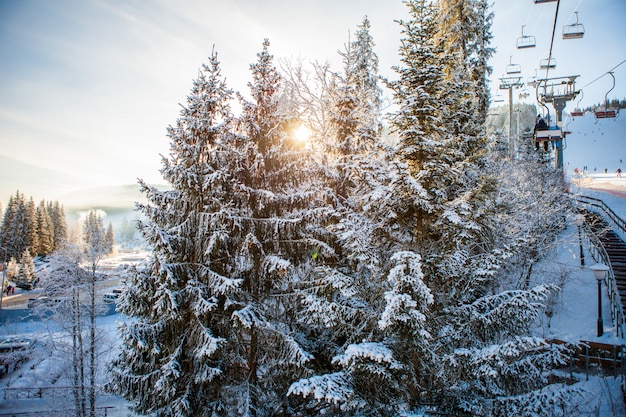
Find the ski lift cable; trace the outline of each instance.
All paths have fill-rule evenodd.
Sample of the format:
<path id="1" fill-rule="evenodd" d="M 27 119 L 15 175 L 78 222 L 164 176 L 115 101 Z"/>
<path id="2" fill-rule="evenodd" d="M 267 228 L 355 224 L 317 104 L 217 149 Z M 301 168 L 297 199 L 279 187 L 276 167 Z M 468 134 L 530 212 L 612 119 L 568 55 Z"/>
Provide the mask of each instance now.
<path id="1" fill-rule="evenodd" d="M 570 14 L 567 19 L 566 22 L 570 21 L 571 18 L 579 11 L 580 5 L 581 5 L 583 0 L 579 0 L 578 4 L 576 6 Z"/>
<path id="2" fill-rule="evenodd" d="M 584 89 L 585 88 L 599 80 L 605 76 L 610 74 L 612 72 L 617 68 L 625 63 L 626 63 L 626 59 L 624 59 L 624 60 L 615 66 L 611 69 L 602 74 L 598 77 L 592 81 L 583 86 L 580 90 Z"/>
<path id="3" fill-rule="evenodd" d="M 540 13 L 539 18 L 535 19 L 534 20 L 535 25 L 534 26 L 532 29 L 531 33 L 533 34 L 537 33 L 537 30 L 543 17 L 545 13 L 545 7 L 540 7 L 541 12 Z M 536 8 L 536 4 L 533 4 L 533 7 L 530 9 L 532 10 L 535 6 Z"/>
<path id="4" fill-rule="evenodd" d="M 546 67 L 546 80 L 548 77 L 550 68 L 550 64 L 552 59 L 552 53 L 557 22 L 560 0 L 557 0 L 557 1 L 554 20 L 552 31 L 552 35 L 550 45 L 548 57 L 548 61 L 547 59 L 548 64 Z"/>

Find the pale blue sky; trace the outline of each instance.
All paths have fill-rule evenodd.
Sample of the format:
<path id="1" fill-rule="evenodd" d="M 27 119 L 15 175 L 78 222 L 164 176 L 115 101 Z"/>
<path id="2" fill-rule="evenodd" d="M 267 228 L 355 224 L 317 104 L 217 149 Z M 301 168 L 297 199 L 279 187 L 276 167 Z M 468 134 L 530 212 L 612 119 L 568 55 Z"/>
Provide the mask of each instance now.
<path id="1" fill-rule="evenodd" d="M 160 153 L 168 153 L 169 146 L 165 133 L 166 125 L 174 123 L 200 65 L 205 62 L 214 44 L 222 64 L 222 71 L 231 87 L 246 93 L 250 75 L 249 68 L 266 37 L 271 41 L 270 51 L 278 58 L 304 57 L 310 60 L 329 60 L 340 70 L 337 52 L 348 40 L 348 31 L 354 31 L 365 15 L 369 16 L 382 74 L 394 78 L 391 66 L 396 64 L 401 30 L 393 19 L 404 19 L 408 10 L 401 0 L 318 0 L 314 1 L 254 0 L 0 0 L 0 162 L 8 166 L 7 157 L 49 170 L 39 183 L 24 173 L 22 184 L 14 168 L 9 174 L 0 167 L 0 201 L 5 202 L 16 189 L 36 198 L 55 199 L 72 190 L 84 187 L 135 183 L 138 177 L 160 183 Z M 558 60 L 555 75 L 580 75 L 579 86 L 587 84 L 626 58 L 626 2 L 603 0 L 562 0 L 553 56 Z M 503 75 L 511 54 L 514 62 L 522 65 L 524 79 L 532 76 L 540 58 L 547 54 L 556 2 L 535 6 L 532 0 L 495 0 L 494 43 L 498 51 L 492 62 L 495 79 Z M 561 25 L 575 21 L 572 11 L 580 10 L 580 19 L 587 32 L 584 39 L 567 41 L 560 40 Z M 611 84 L 606 77 L 585 88 L 584 106 L 600 101 Z M 514 47 L 523 23 L 537 39 L 538 45 L 534 50 L 519 51 Z M 615 71 L 618 85 L 613 95 L 626 98 L 626 63 Z"/>

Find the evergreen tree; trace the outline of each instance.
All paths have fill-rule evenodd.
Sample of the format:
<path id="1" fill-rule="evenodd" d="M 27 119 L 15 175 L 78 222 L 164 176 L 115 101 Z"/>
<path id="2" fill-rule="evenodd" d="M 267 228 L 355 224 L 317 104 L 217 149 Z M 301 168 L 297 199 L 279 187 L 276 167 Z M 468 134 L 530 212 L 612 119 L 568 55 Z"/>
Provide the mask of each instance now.
<path id="1" fill-rule="evenodd" d="M 20 258 L 19 265 L 17 270 L 16 281 L 20 281 L 28 283 L 32 283 L 35 279 L 35 269 L 32 256 L 27 248 L 22 254 Z"/>
<path id="2" fill-rule="evenodd" d="M 426 312 L 425 329 L 428 334 L 438 336 L 429 342 L 427 348 L 431 355 L 416 364 L 415 372 L 422 390 L 420 396 L 437 403 L 437 411 L 461 415 L 487 412 L 493 395 L 500 395 L 503 403 L 517 395 L 529 395 L 549 383 L 547 378 L 536 380 L 536 373 L 527 367 L 531 362 L 539 374 L 548 373 L 564 352 L 559 349 L 538 350 L 536 341 L 523 339 L 552 291 L 545 288 L 532 288 L 516 292 L 505 289 L 490 295 L 494 283 L 503 278 L 499 273 L 510 255 L 510 245 L 492 239 L 503 226 L 492 202 L 497 186 L 496 178 L 483 173 L 484 157 L 485 87 L 468 85 L 467 80 L 483 83 L 488 69 L 481 63 L 480 72 L 474 72 L 471 62 L 479 57 L 485 63 L 490 49 L 484 44 L 489 18 L 482 1 L 441 2 L 409 1 L 412 20 L 403 24 L 405 38 L 401 51 L 400 81 L 392 83 L 400 108 L 394 120 L 400 139 L 397 156 L 399 169 L 383 208 L 387 230 L 400 232 L 395 241 L 420 253 L 424 281 L 434 300 Z M 500 358 L 509 365 L 503 372 L 486 375 L 480 390 L 472 382 L 491 359 L 485 355 L 483 363 L 477 357 L 495 351 L 505 353 L 514 346 L 517 354 Z M 571 394 L 565 389 L 561 393 L 566 399 Z"/>
<path id="3" fill-rule="evenodd" d="M 36 253 L 36 250 L 39 246 L 39 237 L 37 231 L 37 219 L 36 206 L 34 201 L 32 197 L 31 197 L 26 204 L 25 209 L 25 221 L 24 226 L 26 234 L 25 237 L 25 248 L 29 249 L 34 253 Z"/>
<path id="4" fill-rule="evenodd" d="M 112 253 L 115 245 L 114 232 L 112 222 L 110 222 L 107 228 L 105 238 L 105 244 L 107 251 L 107 253 Z"/>
<path id="5" fill-rule="evenodd" d="M 25 205 L 25 200 L 23 195 L 18 190 L 15 195 L 10 196 L 4 215 L 2 225 L 2 232 L 0 236 L 1 241 L 0 245 L 7 249 L 7 256 L 16 258 L 19 257 L 28 246 L 25 238 L 27 235 Z"/>
<path id="6" fill-rule="evenodd" d="M 34 202 L 32 198 L 27 202 L 23 194 L 17 191 L 15 195 L 10 197 L 8 205 L 3 218 L 2 227 L 2 233 L 0 237 L 0 246 L 7 248 L 7 256 L 19 258 L 23 254 L 24 250 L 28 249 L 34 252 L 38 244 L 36 211 Z"/>
<path id="7" fill-rule="evenodd" d="M 106 254 L 110 253 L 110 247 L 109 242 L 107 239 L 107 233 L 105 230 L 102 217 L 94 210 L 91 209 L 84 221 L 82 231 L 84 249 L 89 260 L 94 259 L 98 259 Z"/>
<path id="8" fill-rule="evenodd" d="M 65 215 L 64 208 L 58 201 L 53 202 L 49 202 L 47 207 L 50 217 L 54 234 L 53 240 L 54 244 L 54 249 L 60 249 L 67 238 L 67 223 Z"/>
<path id="9" fill-rule="evenodd" d="M 20 265 L 14 257 L 10 257 L 10 258 L 7 263 L 7 278 L 11 279 L 12 278 L 16 277 L 19 273 Z M 5 288 L 8 283 L 9 282 L 5 282 Z"/>
<path id="10" fill-rule="evenodd" d="M 46 203 L 42 200 L 36 210 L 37 226 L 38 246 L 34 249 L 34 253 L 45 256 L 54 250 L 54 231 L 52 221 L 48 211 Z"/>
<path id="11" fill-rule="evenodd" d="M 287 135 L 292 119 L 279 106 L 280 81 L 265 42 L 257 64 L 252 66 L 253 81 L 250 85 L 254 102 L 245 102 L 237 134 L 229 103 L 233 95 L 221 76 L 217 54 L 213 52 L 208 65 L 203 65 L 175 127 L 167 128 L 171 144 L 170 158 L 163 160 L 162 174 L 173 188 L 165 192 L 141 184 L 151 204 L 138 206 L 149 220 L 139 224 L 143 234 L 155 250 L 149 266 L 129 277 L 131 285 L 120 301 L 119 309 L 135 319 L 121 329 L 122 353 L 113 366 L 110 388 L 133 401 L 138 412 L 167 416 L 264 415 L 285 413 L 284 394 L 288 385 L 311 357 L 299 344 L 293 327 L 295 302 L 290 295 L 298 266 L 311 248 L 304 236 L 305 219 L 302 212 L 310 202 L 310 195 L 296 191 L 306 182 L 300 154 Z"/>
<path id="12" fill-rule="evenodd" d="M 401 333 L 408 332 L 419 336 L 423 315 L 417 312 L 429 303 L 428 290 L 420 287 L 421 271 L 414 260 L 418 255 L 405 252 L 385 261 L 383 248 L 387 243 L 380 243 L 375 221 L 369 216 L 371 198 L 387 180 L 384 150 L 380 143 L 380 90 L 377 85 L 377 60 L 369 30 L 369 23 L 366 18 L 357 33 L 357 40 L 348 45 L 344 54 L 344 72 L 334 78 L 329 111 L 336 140 L 329 141 L 329 153 L 333 151 L 334 158 L 325 158 L 325 188 L 326 205 L 318 214 L 324 221 L 326 232 L 310 277 L 302 291 L 305 310 L 301 319 L 308 327 L 309 339 L 316 342 L 309 348 L 315 355 L 313 374 L 292 384 L 289 391 L 295 409 L 306 415 L 329 413 L 333 415 L 389 415 L 404 406 L 409 399 L 407 387 L 412 385 L 411 370 L 394 357 L 403 349 L 417 353 L 415 339 L 402 346 L 392 341 Z M 400 324 L 395 313 L 416 318 L 415 323 Z"/>

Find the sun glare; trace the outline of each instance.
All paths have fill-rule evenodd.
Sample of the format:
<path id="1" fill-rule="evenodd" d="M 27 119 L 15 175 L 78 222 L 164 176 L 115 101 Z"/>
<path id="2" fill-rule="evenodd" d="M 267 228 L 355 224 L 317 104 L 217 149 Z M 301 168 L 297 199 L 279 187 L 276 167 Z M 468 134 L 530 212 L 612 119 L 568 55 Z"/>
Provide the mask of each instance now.
<path id="1" fill-rule="evenodd" d="M 294 135 L 295 139 L 302 143 L 308 143 L 309 140 L 311 136 L 311 132 L 310 129 L 303 125 L 299 125 L 294 131 Z"/>

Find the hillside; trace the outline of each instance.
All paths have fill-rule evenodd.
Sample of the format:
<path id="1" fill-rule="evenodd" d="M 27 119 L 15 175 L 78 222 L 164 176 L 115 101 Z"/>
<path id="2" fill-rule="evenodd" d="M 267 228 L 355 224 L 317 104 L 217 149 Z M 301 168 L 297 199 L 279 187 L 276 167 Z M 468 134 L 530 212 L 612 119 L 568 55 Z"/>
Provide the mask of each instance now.
<path id="1" fill-rule="evenodd" d="M 564 151 L 564 163 L 567 174 L 572 175 L 577 167 L 581 172 L 586 166 L 588 174 L 593 175 L 606 173 L 614 175 L 617 169 L 626 167 L 623 161 L 626 161 L 626 118 L 623 114 L 615 119 L 595 119 L 593 113 L 587 112 L 581 117 L 566 116 L 564 122 L 564 130 L 571 132 L 566 139 Z"/>

